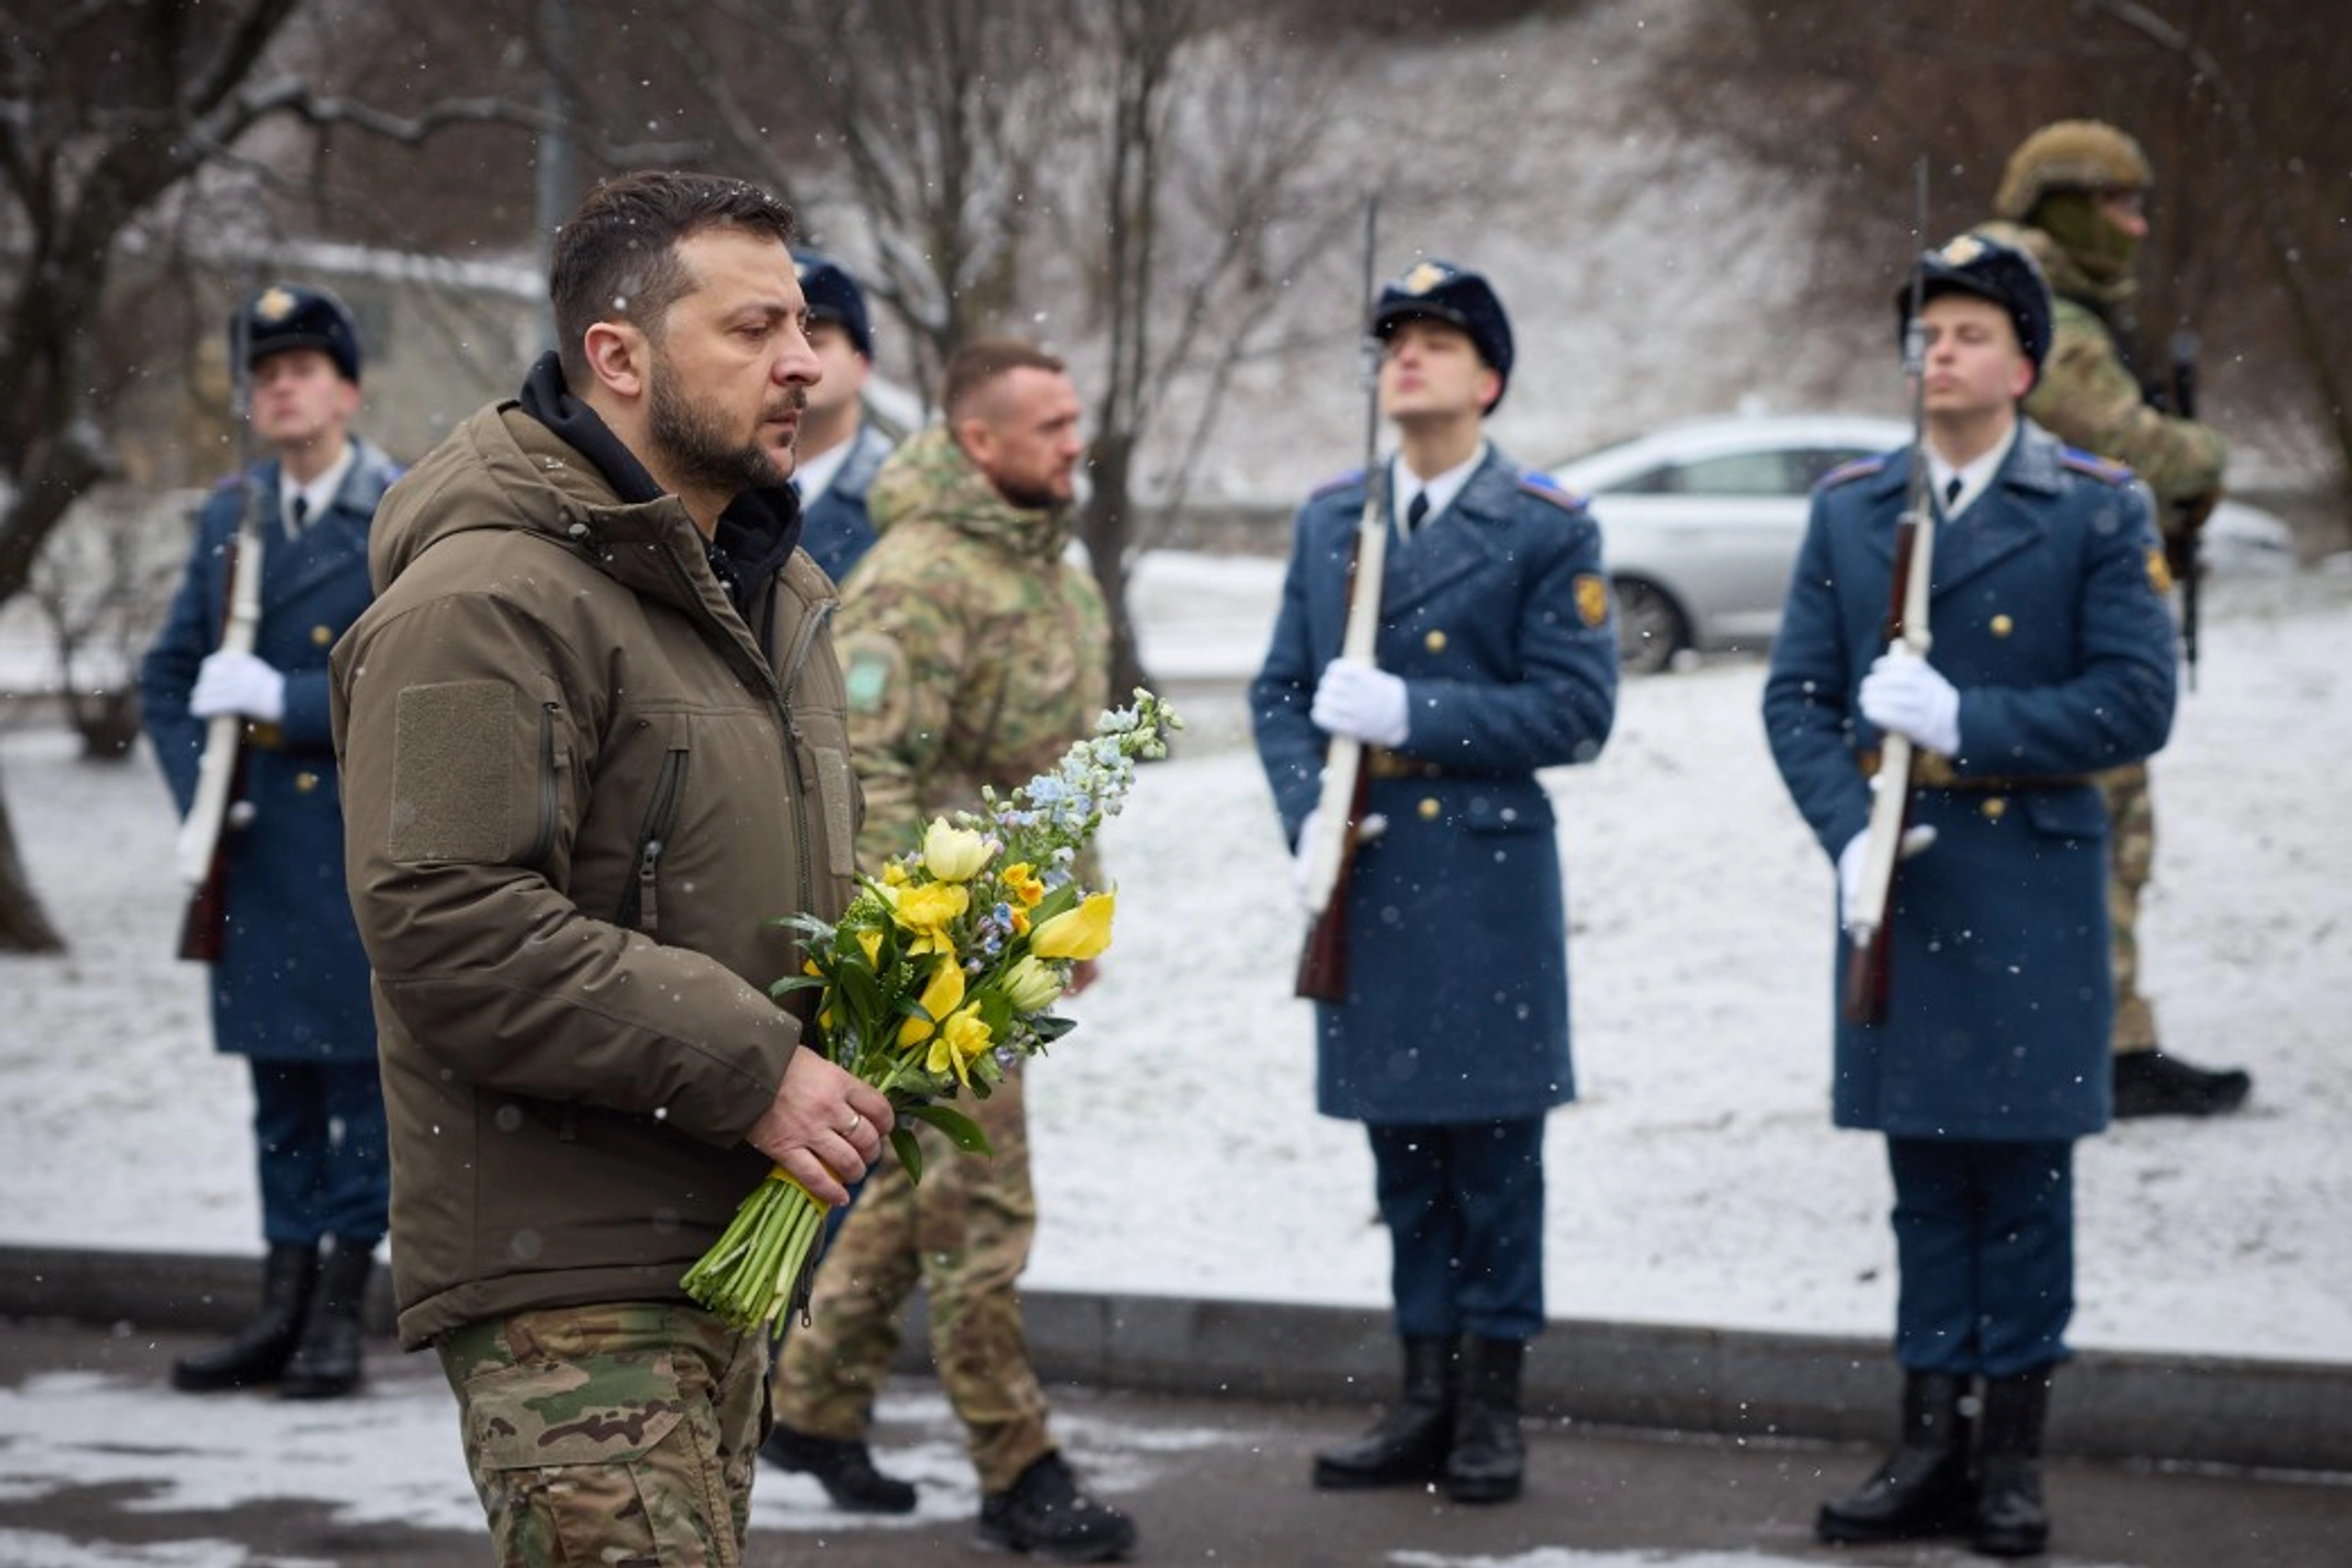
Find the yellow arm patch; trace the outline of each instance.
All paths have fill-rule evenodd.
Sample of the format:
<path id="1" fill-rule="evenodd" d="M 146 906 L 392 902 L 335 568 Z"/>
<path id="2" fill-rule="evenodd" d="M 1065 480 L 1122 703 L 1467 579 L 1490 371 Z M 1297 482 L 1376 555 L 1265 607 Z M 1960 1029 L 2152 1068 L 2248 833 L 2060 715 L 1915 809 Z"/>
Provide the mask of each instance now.
<path id="1" fill-rule="evenodd" d="M 1610 606 L 1610 594 L 1607 581 L 1598 574 L 1578 574 L 1574 582 L 1574 596 L 1579 617 L 1587 627 L 1598 628 L 1607 621 Z"/>
<path id="2" fill-rule="evenodd" d="M 2162 547 L 2151 547 L 2145 552 L 2146 570 L 2152 586 L 2159 597 L 2169 595 L 2176 582 Z"/>

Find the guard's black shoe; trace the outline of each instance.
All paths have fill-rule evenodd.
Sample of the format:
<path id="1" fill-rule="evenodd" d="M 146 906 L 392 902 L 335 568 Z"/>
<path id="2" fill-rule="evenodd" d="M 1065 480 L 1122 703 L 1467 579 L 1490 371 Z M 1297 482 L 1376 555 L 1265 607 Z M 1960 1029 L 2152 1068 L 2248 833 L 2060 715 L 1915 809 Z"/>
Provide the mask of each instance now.
<path id="1" fill-rule="evenodd" d="M 1084 1563 L 1125 1559 L 1136 1546 L 1136 1531 L 1133 1521 L 1123 1513 L 1084 1494 L 1058 1453 L 1051 1450 L 1032 1463 L 1009 1489 L 984 1495 L 976 1535 L 978 1545 L 1029 1554 L 1049 1562 Z"/>
<path id="2" fill-rule="evenodd" d="M 2158 1049 L 2121 1054 L 2113 1057 L 2114 1114 L 2118 1119 L 2164 1115 L 2204 1117 L 2234 1111 L 2247 1098 L 2251 1084 L 2250 1075 L 2240 1069 L 2203 1069 Z"/>
<path id="3" fill-rule="evenodd" d="M 178 1359 L 172 1371 L 173 1386 L 184 1392 L 199 1393 L 243 1388 L 278 1381 L 300 1340 L 321 1269 L 317 1245 L 272 1244 L 264 1261 L 262 1300 L 259 1314 L 224 1344 Z"/>
<path id="4" fill-rule="evenodd" d="M 917 1491 L 912 1483 L 878 1472 L 865 1443 L 854 1439 L 831 1439 L 776 1425 L 761 1446 L 761 1458 L 788 1472 L 809 1474 L 819 1481 L 833 1505 L 843 1511 L 885 1514 L 905 1514 L 916 1507 Z"/>
<path id="5" fill-rule="evenodd" d="M 1815 1522 L 1816 1539 L 1830 1544 L 1875 1543 L 1968 1533 L 1973 1525 L 1977 1500 L 1969 1470 L 1970 1429 L 1961 1406 L 1969 1381 L 1947 1374 L 1911 1372 L 1905 1377 L 1901 1442 L 1856 1493 L 1821 1505 Z"/>
<path id="6" fill-rule="evenodd" d="M 1352 1489 L 1425 1484 L 1443 1480 L 1453 1439 L 1459 1382 L 1459 1346 L 1454 1338 L 1416 1337 L 1403 1340 L 1404 1375 L 1401 1396 L 1363 1436 L 1315 1454 L 1312 1483 L 1319 1489 Z"/>

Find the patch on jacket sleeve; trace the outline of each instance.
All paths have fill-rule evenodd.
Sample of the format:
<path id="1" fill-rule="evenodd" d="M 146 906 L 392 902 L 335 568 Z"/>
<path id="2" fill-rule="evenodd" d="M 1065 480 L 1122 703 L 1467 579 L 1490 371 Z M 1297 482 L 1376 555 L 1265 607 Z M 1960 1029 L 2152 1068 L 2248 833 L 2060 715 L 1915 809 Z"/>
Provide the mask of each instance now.
<path id="1" fill-rule="evenodd" d="M 387 852 L 396 862 L 499 863 L 517 848 L 508 841 L 509 800 L 534 798 L 529 781 L 508 776 L 522 726 L 514 688 L 500 681 L 471 681 L 410 686 L 400 693 L 396 704 L 391 806 Z"/>
<path id="2" fill-rule="evenodd" d="M 1826 491 L 1884 470 L 1891 459 L 1892 454 L 1877 454 L 1851 460 L 1832 469 L 1822 477 L 1815 488 Z"/>
<path id="3" fill-rule="evenodd" d="M 1597 628 L 1605 624 L 1610 611 L 1611 598 L 1608 583 L 1602 576 L 1591 572 L 1577 575 L 1573 586 L 1575 601 L 1580 619 L 1588 628 Z"/>
<path id="4" fill-rule="evenodd" d="M 2062 446 L 2058 458 L 2064 467 L 2109 485 L 2120 485 L 2129 482 L 2134 474 L 2128 465 L 2079 449 Z"/>
<path id="5" fill-rule="evenodd" d="M 840 646 L 849 715 L 861 718 L 883 715 L 890 707 L 894 693 L 900 687 L 903 660 L 898 643 L 890 637 L 874 635 L 859 635 L 844 639 Z"/>
<path id="6" fill-rule="evenodd" d="M 2167 596 L 2176 583 L 2164 549 L 2158 546 L 2151 546 L 2145 551 L 2145 562 L 2148 580 L 2158 597 Z"/>

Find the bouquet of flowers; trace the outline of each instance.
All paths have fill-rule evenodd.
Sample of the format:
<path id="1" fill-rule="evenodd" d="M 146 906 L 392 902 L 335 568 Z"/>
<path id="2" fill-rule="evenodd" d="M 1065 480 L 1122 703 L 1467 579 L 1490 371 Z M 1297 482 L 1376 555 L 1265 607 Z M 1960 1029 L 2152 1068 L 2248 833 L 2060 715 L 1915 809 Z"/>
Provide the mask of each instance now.
<path id="1" fill-rule="evenodd" d="M 1134 705 L 1101 715 L 1093 738 L 1075 742 L 1053 769 L 1002 797 L 984 787 L 981 810 L 933 820 L 918 849 L 891 859 L 833 923 L 804 916 L 787 921 L 808 934 L 804 973 L 776 982 L 775 996 L 815 987 L 820 994 L 809 1046 L 886 1094 L 899 1120 L 890 1145 L 912 1179 L 921 1179 L 922 1156 L 909 1122 L 930 1122 L 965 1150 L 986 1150 L 986 1139 L 972 1120 L 942 1102 L 965 1090 L 985 1098 L 1014 1060 L 1041 1053 L 1072 1026 L 1048 1010 L 1067 989 L 1074 965 L 1108 948 L 1115 895 L 1080 886 L 1075 861 L 1132 787 L 1136 760 L 1165 756 L 1167 735 L 1182 722 L 1161 698 L 1138 688 Z M 681 1280 L 691 1297 L 739 1329 L 751 1330 L 802 1301 L 828 1208 L 777 1168 L 742 1203 L 726 1232 Z"/>

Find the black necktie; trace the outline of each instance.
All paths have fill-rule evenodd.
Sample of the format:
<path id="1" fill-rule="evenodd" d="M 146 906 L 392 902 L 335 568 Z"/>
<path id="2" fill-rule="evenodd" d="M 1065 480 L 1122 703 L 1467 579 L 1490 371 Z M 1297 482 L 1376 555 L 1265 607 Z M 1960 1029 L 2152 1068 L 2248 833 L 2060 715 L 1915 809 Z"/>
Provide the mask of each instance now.
<path id="1" fill-rule="evenodd" d="M 1945 490 L 1944 496 L 1947 511 L 1956 502 L 1963 488 L 1963 480 L 1956 474 L 1949 480 Z"/>
<path id="2" fill-rule="evenodd" d="M 309 510 L 309 503 L 306 497 L 299 493 L 293 497 L 287 513 L 287 531 L 289 536 L 299 537 L 307 520 Z"/>
<path id="3" fill-rule="evenodd" d="M 1409 536 L 1416 530 L 1427 515 L 1430 509 L 1429 500 L 1425 491 L 1416 492 L 1408 503 L 1405 518 L 1405 532 Z"/>

